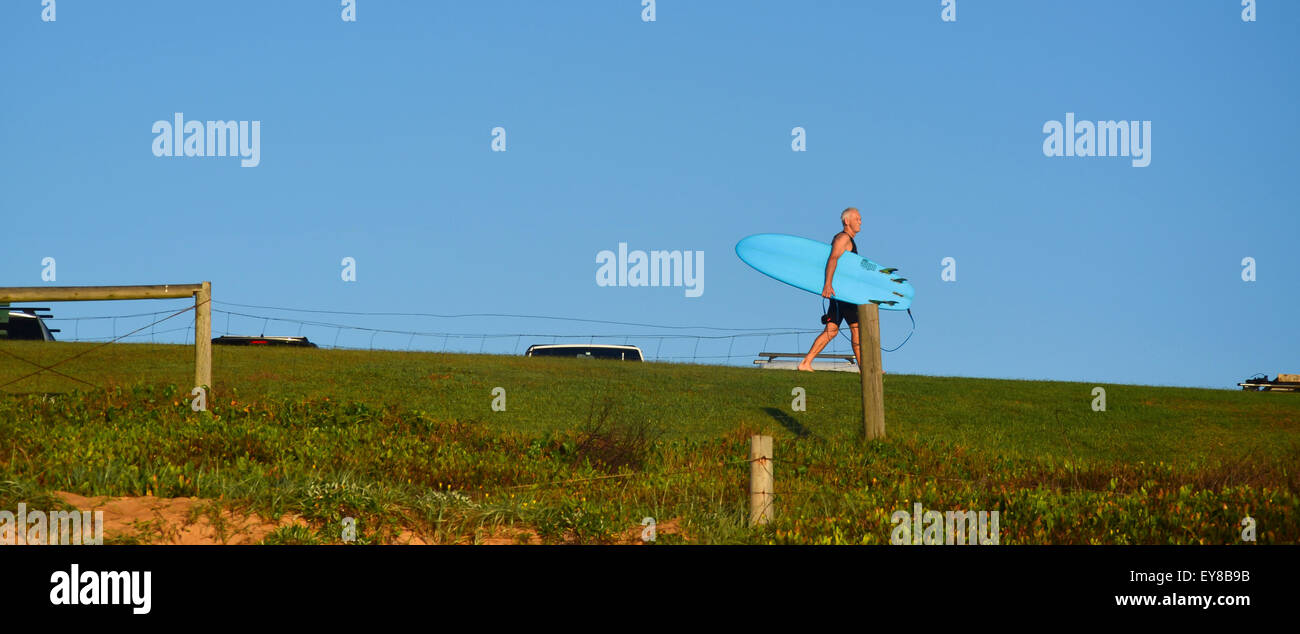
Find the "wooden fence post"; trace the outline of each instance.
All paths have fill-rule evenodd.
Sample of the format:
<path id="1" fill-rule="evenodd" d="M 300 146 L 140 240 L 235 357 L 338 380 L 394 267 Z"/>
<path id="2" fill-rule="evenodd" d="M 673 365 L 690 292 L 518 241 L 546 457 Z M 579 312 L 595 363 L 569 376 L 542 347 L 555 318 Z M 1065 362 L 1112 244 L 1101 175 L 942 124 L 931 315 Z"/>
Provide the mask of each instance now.
<path id="1" fill-rule="evenodd" d="M 773 503 L 774 499 L 773 455 L 773 440 L 772 436 L 753 435 L 751 439 L 751 445 L 749 454 L 750 466 L 750 526 L 764 525 L 771 521 L 774 515 Z"/>
<path id="2" fill-rule="evenodd" d="M 211 340 L 211 282 L 203 281 L 199 290 L 195 291 L 195 387 L 204 386 L 208 393 L 208 402 L 212 402 L 211 390 L 212 376 L 211 371 L 212 363 Z"/>
<path id="3" fill-rule="evenodd" d="M 859 342 L 860 375 L 862 394 L 864 434 L 866 440 L 885 439 L 885 430 L 883 398 L 882 359 L 880 343 L 880 331 L 879 310 L 877 305 L 869 303 L 859 306 L 860 333 Z"/>

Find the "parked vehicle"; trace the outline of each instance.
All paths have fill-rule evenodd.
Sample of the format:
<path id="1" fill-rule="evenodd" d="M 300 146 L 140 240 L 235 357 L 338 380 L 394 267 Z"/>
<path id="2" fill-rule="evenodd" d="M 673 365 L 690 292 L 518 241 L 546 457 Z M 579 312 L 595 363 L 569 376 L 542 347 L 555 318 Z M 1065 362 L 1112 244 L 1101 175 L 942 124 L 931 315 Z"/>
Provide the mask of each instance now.
<path id="1" fill-rule="evenodd" d="M 316 344 L 310 342 L 306 337 L 298 336 L 236 336 L 226 335 L 212 339 L 212 345 L 262 346 L 283 347 L 301 347 L 318 348 Z"/>
<path id="2" fill-rule="evenodd" d="M 583 344 L 549 344 L 547 345 L 533 345 L 528 348 L 525 355 L 530 357 L 534 356 L 621 360 L 630 361 L 643 361 L 642 351 L 637 346 L 623 345 Z"/>
<path id="3" fill-rule="evenodd" d="M 1259 374 L 1238 384 L 1245 391 L 1269 391 L 1292 392 L 1300 392 L 1300 374 L 1293 374 L 1279 373 L 1276 379 L 1269 381 L 1267 374 Z"/>
<path id="4" fill-rule="evenodd" d="M 60 329 L 51 329 L 47 327 L 43 320 L 52 317 L 48 314 L 39 314 L 40 310 L 48 312 L 50 308 L 28 307 L 0 307 L 0 339 L 20 340 L 55 341 L 54 333 Z"/>

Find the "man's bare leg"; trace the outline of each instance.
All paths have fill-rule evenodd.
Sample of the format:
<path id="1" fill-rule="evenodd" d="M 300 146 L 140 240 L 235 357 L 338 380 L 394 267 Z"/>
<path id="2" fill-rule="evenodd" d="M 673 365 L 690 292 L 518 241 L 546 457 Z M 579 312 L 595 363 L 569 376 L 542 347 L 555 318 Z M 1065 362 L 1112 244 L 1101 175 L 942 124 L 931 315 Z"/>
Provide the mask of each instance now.
<path id="1" fill-rule="evenodd" d="M 824 331 L 815 340 L 810 350 L 803 360 L 798 364 L 797 369 L 802 371 L 812 372 L 811 362 L 829 343 L 838 333 L 838 325 L 831 323 L 827 323 Z"/>
<path id="2" fill-rule="evenodd" d="M 852 344 L 859 369 L 859 371 L 862 371 L 862 359 L 860 342 L 859 337 L 859 329 L 858 324 L 851 324 L 852 332 Z M 887 373 L 882 369 L 881 374 Z"/>
<path id="3" fill-rule="evenodd" d="M 852 347 L 860 372 L 862 368 L 862 358 L 859 334 L 859 324 L 850 324 L 851 330 Z"/>

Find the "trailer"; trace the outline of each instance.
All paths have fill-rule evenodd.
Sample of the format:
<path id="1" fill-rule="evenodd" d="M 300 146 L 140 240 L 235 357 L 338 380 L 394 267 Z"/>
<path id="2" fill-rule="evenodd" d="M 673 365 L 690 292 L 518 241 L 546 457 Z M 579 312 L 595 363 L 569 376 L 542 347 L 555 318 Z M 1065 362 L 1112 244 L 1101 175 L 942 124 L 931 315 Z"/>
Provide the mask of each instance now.
<path id="1" fill-rule="evenodd" d="M 1266 374 L 1258 374 L 1238 384 L 1245 391 L 1266 391 L 1295 392 L 1300 391 L 1300 374 L 1292 374 L 1280 373 L 1271 382 Z"/>

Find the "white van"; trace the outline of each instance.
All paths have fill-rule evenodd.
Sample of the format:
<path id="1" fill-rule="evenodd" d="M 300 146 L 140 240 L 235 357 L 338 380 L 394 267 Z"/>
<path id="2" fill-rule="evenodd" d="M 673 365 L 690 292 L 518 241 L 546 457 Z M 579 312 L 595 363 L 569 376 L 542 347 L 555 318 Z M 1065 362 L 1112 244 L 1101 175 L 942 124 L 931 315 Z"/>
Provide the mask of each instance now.
<path id="1" fill-rule="evenodd" d="M 642 351 L 636 346 L 622 345 L 587 344 L 551 344 L 547 345 L 535 345 L 528 347 L 525 356 L 578 358 L 595 359 L 611 359 L 629 361 L 643 361 Z"/>

